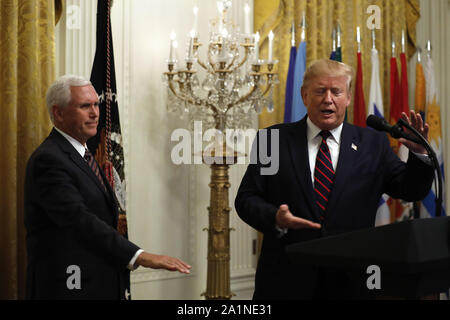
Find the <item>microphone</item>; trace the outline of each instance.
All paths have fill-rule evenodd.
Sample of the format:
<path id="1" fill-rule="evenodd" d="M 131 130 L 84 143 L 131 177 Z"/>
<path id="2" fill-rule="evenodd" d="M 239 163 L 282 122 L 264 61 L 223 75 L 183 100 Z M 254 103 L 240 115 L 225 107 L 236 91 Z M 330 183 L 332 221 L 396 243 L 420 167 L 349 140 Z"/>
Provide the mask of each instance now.
<path id="1" fill-rule="evenodd" d="M 396 139 L 402 138 L 419 144 L 423 144 L 419 139 L 403 131 L 401 124 L 403 124 L 402 119 L 396 124 L 392 126 L 383 118 L 378 117 L 374 115 L 369 115 L 366 121 L 366 124 L 376 130 L 388 132 L 392 137 Z"/>

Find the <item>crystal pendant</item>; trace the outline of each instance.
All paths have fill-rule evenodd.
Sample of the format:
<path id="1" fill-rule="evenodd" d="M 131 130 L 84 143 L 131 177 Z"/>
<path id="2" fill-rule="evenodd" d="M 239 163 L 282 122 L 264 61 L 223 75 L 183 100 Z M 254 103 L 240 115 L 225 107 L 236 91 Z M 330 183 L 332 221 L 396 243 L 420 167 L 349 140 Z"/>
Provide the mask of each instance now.
<path id="1" fill-rule="evenodd" d="M 259 99 L 255 100 L 254 101 L 253 107 L 257 114 L 260 114 L 262 111 L 261 103 Z"/>
<path id="2" fill-rule="evenodd" d="M 273 93 L 273 87 L 271 87 L 268 99 L 267 110 L 270 113 L 274 111 Z"/>

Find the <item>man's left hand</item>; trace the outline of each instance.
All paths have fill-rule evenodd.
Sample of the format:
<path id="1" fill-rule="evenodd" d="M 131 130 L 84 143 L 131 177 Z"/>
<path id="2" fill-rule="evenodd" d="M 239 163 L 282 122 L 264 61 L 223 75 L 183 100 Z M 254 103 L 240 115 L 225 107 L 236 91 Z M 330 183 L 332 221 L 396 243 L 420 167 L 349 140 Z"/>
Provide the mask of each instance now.
<path id="1" fill-rule="evenodd" d="M 402 112 L 402 119 L 404 120 L 415 129 L 428 141 L 428 136 L 429 126 L 426 122 L 424 125 L 424 121 L 419 113 L 416 114 L 412 109 L 410 112 L 410 117 L 408 117 L 406 113 Z M 417 143 L 405 139 L 400 137 L 399 141 L 406 146 L 409 150 L 418 154 L 427 154 L 425 147 Z M 405 129 L 406 134 L 411 132 L 407 129 Z"/>

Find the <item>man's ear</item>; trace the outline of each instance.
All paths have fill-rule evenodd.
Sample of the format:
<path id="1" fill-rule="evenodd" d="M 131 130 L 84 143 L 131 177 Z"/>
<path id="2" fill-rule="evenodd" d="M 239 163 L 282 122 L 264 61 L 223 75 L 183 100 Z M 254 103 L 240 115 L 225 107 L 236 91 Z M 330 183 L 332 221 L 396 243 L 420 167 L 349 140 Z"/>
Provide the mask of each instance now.
<path id="1" fill-rule="evenodd" d="M 303 87 L 301 87 L 301 96 L 304 104 L 306 107 L 307 91 L 304 87 Z"/>
<path id="2" fill-rule="evenodd" d="M 62 111 L 60 107 L 56 105 L 53 105 L 52 108 L 52 112 L 54 120 L 60 122 L 62 121 Z"/>

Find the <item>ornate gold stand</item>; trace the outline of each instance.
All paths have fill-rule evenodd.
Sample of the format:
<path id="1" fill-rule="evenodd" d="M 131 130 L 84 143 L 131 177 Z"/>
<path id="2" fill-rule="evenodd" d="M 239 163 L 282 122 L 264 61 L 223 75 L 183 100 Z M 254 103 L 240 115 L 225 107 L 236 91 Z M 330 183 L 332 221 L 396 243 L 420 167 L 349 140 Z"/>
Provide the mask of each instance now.
<path id="1" fill-rule="evenodd" d="M 207 269 L 207 285 L 206 292 L 202 293 L 206 300 L 217 299 L 230 299 L 234 295 L 230 289 L 230 237 L 229 216 L 231 209 L 229 206 L 229 190 L 230 186 L 228 172 L 229 166 L 236 163 L 238 155 L 236 152 L 227 152 L 226 146 L 224 145 L 222 154 L 216 156 L 214 150 L 209 153 L 205 152 L 204 157 L 205 163 L 214 163 L 210 165 L 211 169 L 210 196 L 210 206 L 208 207 L 209 217 L 209 228 L 205 228 L 208 232 L 208 251 L 207 258 L 208 262 Z"/>

